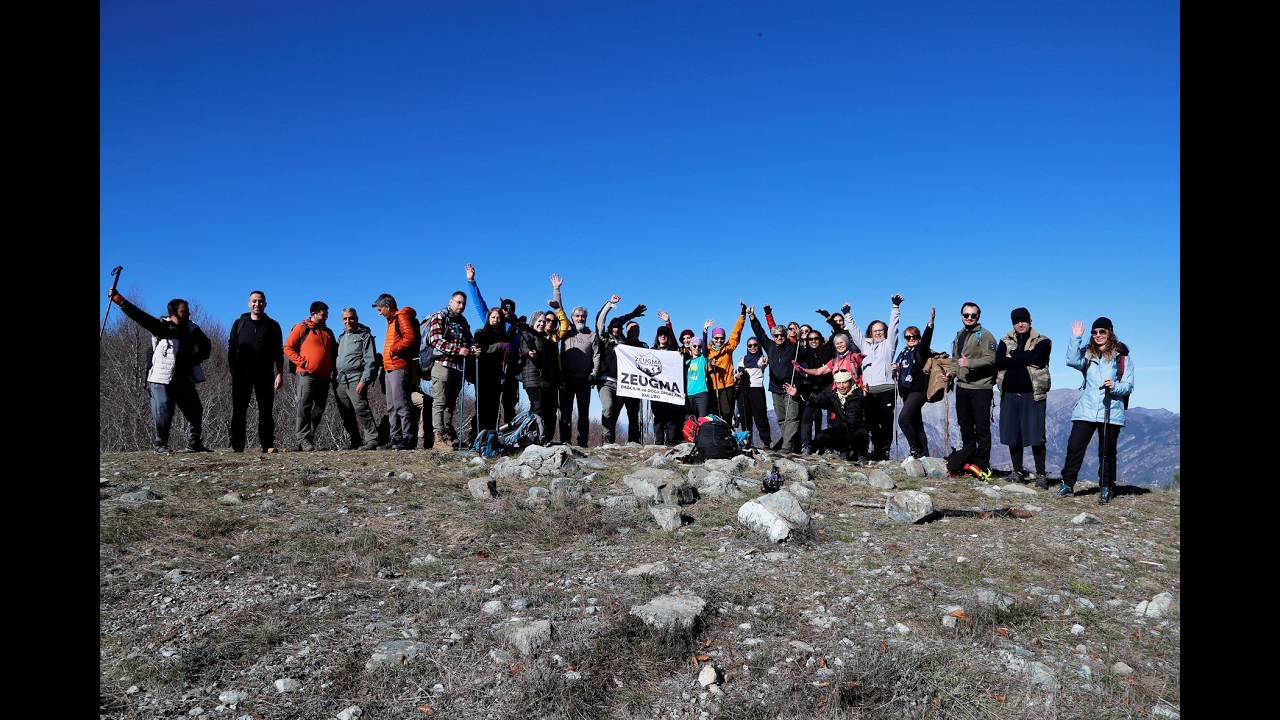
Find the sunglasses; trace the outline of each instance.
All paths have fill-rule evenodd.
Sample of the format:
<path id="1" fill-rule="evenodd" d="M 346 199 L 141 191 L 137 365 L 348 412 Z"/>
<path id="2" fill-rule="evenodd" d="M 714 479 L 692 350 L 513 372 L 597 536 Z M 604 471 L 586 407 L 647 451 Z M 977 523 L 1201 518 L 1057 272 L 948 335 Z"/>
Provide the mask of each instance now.
<path id="1" fill-rule="evenodd" d="M 755 343 L 748 343 L 747 346 L 749 348 L 754 348 L 759 347 L 759 345 Z"/>
<path id="2" fill-rule="evenodd" d="M 823 339 L 822 338 L 818 336 L 812 336 L 808 338 L 807 339 L 811 342 L 819 342 Z"/>
<path id="3" fill-rule="evenodd" d="M 976 313 L 962 313 L 962 318 L 969 319 L 978 319 L 980 314 Z"/>
<path id="4" fill-rule="evenodd" d="M 915 335 L 905 335 L 904 338 L 909 341 L 914 340 L 919 340 L 921 336 Z"/>
<path id="5" fill-rule="evenodd" d="M 718 337 L 713 337 L 712 340 L 714 342 L 724 342 L 725 338 L 724 337 L 720 337 L 716 336 Z"/>
<path id="6" fill-rule="evenodd" d="M 1103 329 L 1091 330 L 1091 335 L 1096 336 L 1105 336 L 1109 334 L 1109 331 Z"/>

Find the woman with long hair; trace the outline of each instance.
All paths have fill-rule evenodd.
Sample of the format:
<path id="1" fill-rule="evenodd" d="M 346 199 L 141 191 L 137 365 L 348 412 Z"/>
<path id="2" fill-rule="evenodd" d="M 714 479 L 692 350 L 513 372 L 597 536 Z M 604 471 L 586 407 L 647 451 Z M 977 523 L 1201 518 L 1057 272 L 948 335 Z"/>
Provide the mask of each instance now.
<path id="1" fill-rule="evenodd" d="M 548 313 L 538 312 L 534 314 L 533 327 L 524 326 L 521 330 L 521 354 L 523 361 L 522 377 L 531 412 L 539 416 L 543 423 L 543 443 L 549 442 L 557 425 L 558 386 L 560 379 L 558 344 L 548 330 L 546 317 Z"/>
<path id="2" fill-rule="evenodd" d="M 510 357 L 515 335 L 507 326 L 501 307 L 492 307 L 487 313 L 483 327 L 475 333 L 474 340 L 482 351 L 478 359 L 476 388 L 477 400 L 477 414 L 480 430 L 497 428 L 500 403 L 504 382 L 504 370 L 509 371 L 509 367 L 514 358 Z"/>
<path id="3" fill-rule="evenodd" d="M 898 423 L 907 441 L 910 456 L 918 459 L 928 456 L 929 452 L 927 432 L 922 417 L 922 411 L 927 399 L 929 378 L 923 370 L 932 353 L 931 348 L 936 308 L 931 308 L 930 318 L 923 333 L 916 325 L 907 326 L 903 334 L 906 345 L 892 364 L 892 370 L 897 381 L 898 391 L 903 403 L 898 419 Z"/>
<path id="4" fill-rule="evenodd" d="M 685 416 L 684 405 L 651 400 L 650 404 L 653 420 L 654 443 L 660 445 L 673 446 L 682 441 L 682 427 Z M 657 329 L 651 349 L 675 352 L 679 352 L 680 348 L 669 324 L 662 324 Z"/>
<path id="5" fill-rule="evenodd" d="M 1082 390 L 1073 408 L 1072 423 L 1060 485 L 1056 494 L 1060 497 L 1074 496 L 1074 486 L 1089 443 L 1095 434 L 1099 434 L 1099 504 L 1107 504 L 1114 496 L 1117 442 L 1120 429 L 1125 423 L 1125 407 L 1134 387 L 1134 367 L 1128 356 L 1128 349 L 1115 335 L 1112 321 L 1104 316 L 1094 320 L 1089 340 L 1084 342 L 1084 324 L 1078 320 L 1073 323 L 1073 333 L 1066 354 L 1067 365 L 1084 373 Z"/>

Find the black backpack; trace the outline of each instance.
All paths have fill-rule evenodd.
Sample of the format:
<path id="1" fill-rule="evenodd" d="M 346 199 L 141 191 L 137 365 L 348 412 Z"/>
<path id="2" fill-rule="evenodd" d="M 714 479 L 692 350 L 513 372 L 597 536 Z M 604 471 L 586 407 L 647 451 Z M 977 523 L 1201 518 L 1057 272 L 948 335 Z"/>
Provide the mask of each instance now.
<path id="1" fill-rule="evenodd" d="M 285 354 L 284 357 L 284 363 L 286 372 L 290 374 L 295 374 L 297 370 L 296 364 Z M 304 325 L 304 329 L 299 344 L 300 349 L 312 328 L 308 325 Z"/>
<path id="2" fill-rule="evenodd" d="M 718 416 L 708 416 L 698 427 L 694 442 L 694 452 L 688 457 L 696 463 L 710 459 L 727 459 L 739 455 L 742 451 L 730 425 L 723 419 Z"/>

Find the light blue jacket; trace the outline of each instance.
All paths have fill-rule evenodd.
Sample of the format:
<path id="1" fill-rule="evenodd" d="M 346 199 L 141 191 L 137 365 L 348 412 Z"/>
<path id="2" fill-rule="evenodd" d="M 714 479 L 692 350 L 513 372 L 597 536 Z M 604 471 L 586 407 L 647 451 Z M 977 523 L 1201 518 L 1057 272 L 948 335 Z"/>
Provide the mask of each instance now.
<path id="1" fill-rule="evenodd" d="M 1104 387 L 1102 383 L 1109 379 L 1116 380 L 1111 392 L 1109 423 L 1113 425 L 1125 426 L 1125 411 L 1123 399 L 1132 393 L 1134 386 L 1134 364 L 1131 356 L 1125 357 L 1123 378 L 1116 378 L 1117 368 L 1116 357 L 1110 360 L 1103 358 L 1092 359 L 1085 357 L 1088 337 L 1072 335 L 1066 353 L 1066 361 L 1068 366 L 1084 372 L 1084 386 L 1073 408 L 1071 420 L 1102 423 L 1107 420 Z"/>

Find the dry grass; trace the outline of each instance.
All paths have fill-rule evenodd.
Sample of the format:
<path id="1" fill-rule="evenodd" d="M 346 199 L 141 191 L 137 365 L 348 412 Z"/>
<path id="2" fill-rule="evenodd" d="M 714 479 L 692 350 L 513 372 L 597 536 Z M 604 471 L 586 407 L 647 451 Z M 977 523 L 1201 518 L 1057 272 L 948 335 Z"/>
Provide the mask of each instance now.
<path id="1" fill-rule="evenodd" d="M 950 517 L 919 525 L 899 525 L 865 504 L 884 497 L 833 463 L 812 462 L 817 493 L 811 527 L 779 547 L 737 525 L 738 499 L 706 496 L 684 510 L 694 521 L 673 533 L 662 532 L 645 508 L 607 508 L 561 496 L 531 500 L 528 482 L 501 480 L 499 498 L 473 499 L 465 482 L 479 472 L 463 454 L 338 452 L 236 455 L 224 451 L 194 459 L 135 453 L 103 454 L 100 528 L 100 718 L 141 719 L 184 716 L 197 706 L 212 711 L 222 690 L 245 689 L 251 698 L 231 716 L 330 718 L 347 706 L 360 705 L 364 718 L 435 716 L 491 718 L 603 718 L 698 717 L 704 710 L 719 718 L 1146 718 L 1156 703 L 1179 703 L 1180 616 L 1137 620 L 1132 607 L 1160 592 L 1180 593 L 1178 491 L 1128 495 L 1106 507 L 1046 495 L 989 497 L 968 481 L 895 479 L 901 489 L 929 489 L 939 507 L 973 510 L 1024 504 L 1035 509 L 1030 519 Z M 656 631 L 629 614 L 631 607 L 672 591 L 698 593 L 709 605 L 694 628 Z M 620 479 L 656 448 L 591 451 L 602 467 L 587 487 L 594 497 L 629 494 Z M 506 644 L 496 626 L 514 615 L 552 621 L 551 644 L 525 658 Z M 379 642 L 417 640 L 427 650 L 407 665 L 364 667 Z M 711 697 L 695 680 L 706 662 L 722 668 L 726 697 Z M 1013 666 L 1036 661 L 1052 669 L 1061 689 L 1050 691 Z M 120 496 L 146 485 L 165 499 L 133 504 Z M 985 589 L 1014 598 L 1005 608 L 976 602 Z M 667 574 L 628 576 L 630 567 L 662 561 Z M 272 681 L 298 677 L 302 691 L 276 694 Z M 965 608 L 955 627 L 943 627 L 944 607 Z M 1083 510 L 1099 516 L 1101 524 L 1078 526 L 1069 520 Z M 1111 671 L 1118 661 L 1134 669 L 1122 678 Z M 496 598 L 504 607 L 492 615 L 482 608 Z"/>

